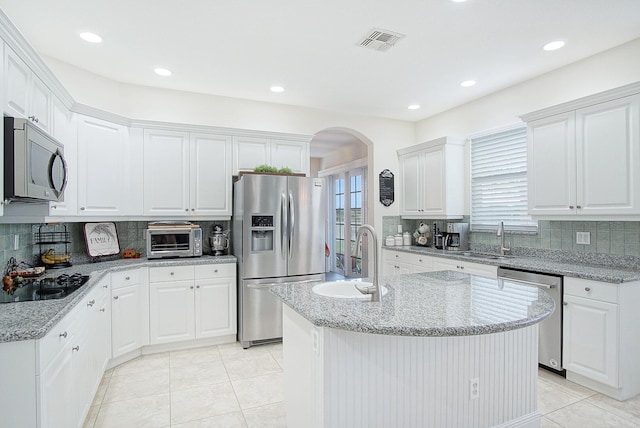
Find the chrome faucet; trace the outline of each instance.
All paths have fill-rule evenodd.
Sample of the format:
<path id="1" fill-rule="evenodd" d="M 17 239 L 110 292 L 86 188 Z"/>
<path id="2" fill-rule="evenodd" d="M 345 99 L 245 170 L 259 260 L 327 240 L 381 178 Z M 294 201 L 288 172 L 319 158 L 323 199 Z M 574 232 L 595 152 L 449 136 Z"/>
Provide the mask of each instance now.
<path id="1" fill-rule="evenodd" d="M 507 252 L 511 250 L 510 247 L 505 247 L 504 236 L 504 226 L 503 221 L 500 221 L 498 225 L 497 231 L 497 235 L 500 239 L 499 246 L 499 251 L 500 255 L 504 256 Z"/>
<path id="2" fill-rule="evenodd" d="M 360 254 L 359 247 L 359 243 L 361 242 L 363 234 L 366 232 L 371 236 L 374 250 L 373 267 L 373 276 L 372 280 L 373 284 L 371 287 L 360 287 L 356 285 L 356 288 L 363 294 L 371 294 L 372 296 L 371 302 L 381 302 L 381 291 L 378 279 L 378 246 L 376 233 L 374 229 L 371 225 L 365 224 L 358 229 L 355 241 L 355 246 L 352 251 L 352 256 L 357 258 Z"/>

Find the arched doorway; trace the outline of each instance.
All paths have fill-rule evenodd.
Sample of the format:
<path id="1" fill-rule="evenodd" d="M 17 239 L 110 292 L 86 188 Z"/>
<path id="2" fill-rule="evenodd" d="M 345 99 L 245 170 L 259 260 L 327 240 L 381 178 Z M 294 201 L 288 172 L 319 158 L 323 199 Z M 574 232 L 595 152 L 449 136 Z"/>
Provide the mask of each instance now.
<path id="1" fill-rule="evenodd" d="M 328 249 L 326 263 L 327 278 L 368 276 L 368 246 L 366 240 L 363 244 L 363 257 L 352 257 L 351 251 L 354 246 L 357 229 L 363 224 L 367 223 L 372 204 L 369 196 L 371 187 L 369 169 L 371 162 L 370 140 L 356 131 L 344 128 L 330 128 L 316 133 L 310 144 L 312 175 L 327 178 L 328 190 L 328 207 L 326 228 Z"/>

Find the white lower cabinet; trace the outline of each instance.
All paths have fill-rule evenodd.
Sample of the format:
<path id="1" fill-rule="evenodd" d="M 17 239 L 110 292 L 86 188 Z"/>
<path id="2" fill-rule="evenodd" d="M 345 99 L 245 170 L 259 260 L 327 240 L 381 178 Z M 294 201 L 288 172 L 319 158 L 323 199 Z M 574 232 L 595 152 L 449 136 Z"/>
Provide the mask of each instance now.
<path id="1" fill-rule="evenodd" d="M 64 427 L 81 426 L 87 414 L 102 377 L 108 361 L 111 357 L 110 340 L 109 277 L 107 276 L 76 305 L 72 311 L 43 338 L 38 341 L 38 358 L 36 367 L 38 390 L 38 427 Z"/>
<path id="2" fill-rule="evenodd" d="M 640 368 L 637 363 L 640 359 L 640 332 L 638 328 L 640 324 L 640 315 L 637 309 L 637 303 L 640 299 L 640 282 L 630 282 L 615 284 L 575 278 L 564 277 L 563 333 L 563 366 L 567 373 L 567 379 L 619 400 L 625 400 L 640 393 Z"/>
<path id="3" fill-rule="evenodd" d="M 383 275 L 395 275 L 424 272 L 443 270 L 447 270 L 458 271 L 470 274 L 493 278 L 497 278 L 497 266 L 487 265 L 448 258 L 390 250 L 384 249 L 382 260 Z"/>
<path id="4" fill-rule="evenodd" d="M 146 267 L 132 270 L 111 273 L 111 299 L 112 321 L 111 326 L 112 348 L 112 357 L 116 358 L 139 349 L 143 346 L 149 344 L 149 306 L 147 272 Z"/>
<path id="5" fill-rule="evenodd" d="M 209 265 L 164 267 L 153 267 L 149 269 L 150 305 L 150 344 L 159 344 L 212 337 L 227 334 L 235 334 L 236 330 L 235 309 L 236 305 L 235 264 L 213 264 Z"/>

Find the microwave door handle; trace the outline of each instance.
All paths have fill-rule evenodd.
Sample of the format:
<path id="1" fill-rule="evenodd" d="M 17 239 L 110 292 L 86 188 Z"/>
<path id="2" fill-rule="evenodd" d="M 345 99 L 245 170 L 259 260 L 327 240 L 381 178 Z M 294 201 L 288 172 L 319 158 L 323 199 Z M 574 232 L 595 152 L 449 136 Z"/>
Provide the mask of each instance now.
<path id="1" fill-rule="evenodd" d="M 66 161 L 62 153 L 59 153 L 60 159 L 61 159 L 64 173 L 63 183 L 61 188 L 60 190 L 60 194 L 62 194 L 66 188 L 66 187 L 68 183 L 68 166 Z"/>
<path id="2" fill-rule="evenodd" d="M 295 222 L 295 215 L 294 202 L 293 195 L 289 192 L 289 209 L 290 225 L 290 229 L 288 238 L 289 258 L 290 260 L 292 256 L 292 243 L 294 238 Z"/>
<path id="3" fill-rule="evenodd" d="M 286 196 L 283 192 L 281 195 L 281 213 L 280 217 L 281 221 L 280 233 L 281 255 L 284 260 L 285 258 L 285 231 L 287 227 L 286 210 Z"/>
<path id="4" fill-rule="evenodd" d="M 51 158 L 48 171 L 49 175 L 49 179 L 50 185 L 52 189 L 56 196 L 60 196 L 64 191 L 66 187 L 68 179 L 68 169 L 66 161 L 62 153 L 58 149 Z M 59 158 L 62 163 L 62 166 L 64 174 L 62 186 L 58 190 L 55 186 L 54 171 L 55 158 Z"/>

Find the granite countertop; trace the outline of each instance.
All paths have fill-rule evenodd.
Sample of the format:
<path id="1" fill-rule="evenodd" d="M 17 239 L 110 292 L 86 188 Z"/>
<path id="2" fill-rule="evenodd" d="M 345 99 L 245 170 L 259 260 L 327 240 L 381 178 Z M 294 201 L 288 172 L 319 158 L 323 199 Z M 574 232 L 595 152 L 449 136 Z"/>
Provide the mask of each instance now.
<path id="1" fill-rule="evenodd" d="M 68 268 L 47 271 L 43 277 L 77 273 L 90 276 L 89 281 L 78 290 L 62 299 L 39 301 L 30 301 L 0 304 L 0 343 L 24 340 L 39 339 L 46 335 L 66 314 L 70 312 L 85 295 L 106 275 L 113 272 L 144 267 L 156 267 L 224 263 L 236 263 L 236 258 L 232 256 L 205 256 L 197 258 L 167 259 L 126 259 L 75 265 Z"/>
<path id="2" fill-rule="evenodd" d="M 626 282 L 640 281 L 640 270 L 611 266 L 591 264 L 585 262 L 565 261 L 552 256 L 546 257 L 514 256 L 508 256 L 501 258 L 491 258 L 465 255 L 464 251 L 444 251 L 428 247 L 408 246 L 406 247 L 382 247 L 383 250 L 398 251 L 416 254 L 423 254 L 428 256 L 441 257 L 509 268 L 525 270 L 592 280 L 618 284 Z"/>
<path id="3" fill-rule="evenodd" d="M 551 314 L 555 306 L 551 297 L 544 291 L 535 287 L 505 282 L 503 289 L 499 287 L 498 280 L 451 271 L 439 271 L 380 278 L 380 283 L 390 290 L 379 303 L 367 300 L 343 299 L 319 296 L 312 291 L 313 284 L 290 284 L 271 286 L 271 291 L 290 307 L 316 326 L 333 328 L 364 333 L 405 336 L 434 336 L 438 337 L 488 334 L 522 328 L 539 322 Z"/>

